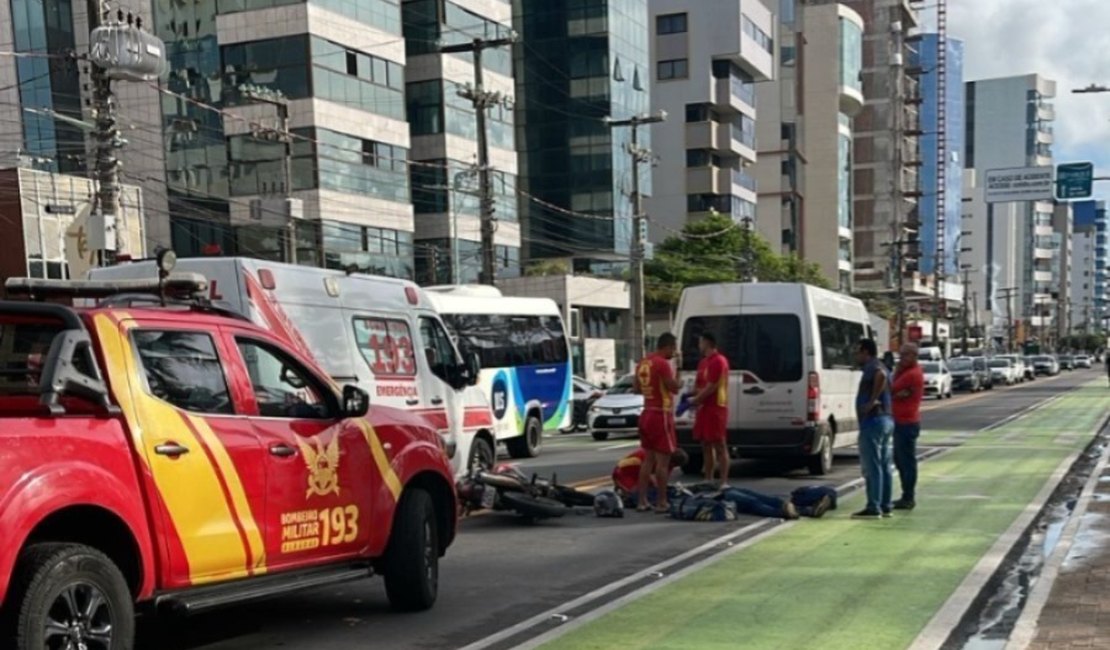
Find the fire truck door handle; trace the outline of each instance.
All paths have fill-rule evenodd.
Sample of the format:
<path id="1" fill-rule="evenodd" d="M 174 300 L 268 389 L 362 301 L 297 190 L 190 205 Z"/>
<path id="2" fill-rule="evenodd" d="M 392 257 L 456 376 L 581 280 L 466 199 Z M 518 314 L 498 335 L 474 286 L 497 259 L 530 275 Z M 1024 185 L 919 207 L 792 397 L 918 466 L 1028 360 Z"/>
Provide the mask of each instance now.
<path id="1" fill-rule="evenodd" d="M 764 393 L 764 389 L 757 387 L 753 387 L 744 390 L 743 393 L 751 395 L 760 395 Z"/>
<path id="2" fill-rule="evenodd" d="M 432 398 L 431 397 L 430 403 L 434 405 L 442 405 L 444 401 L 443 398 L 437 396 Z"/>
<path id="3" fill-rule="evenodd" d="M 406 405 L 411 406 L 413 406 L 418 405 L 420 400 L 416 398 L 411 398 L 406 400 Z"/>
<path id="4" fill-rule="evenodd" d="M 156 454 L 166 456 L 171 458 L 175 458 L 188 453 L 189 449 L 186 447 L 173 441 L 157 445 L 153 448 Z"/>
<path id="5" fill-rule="evenodd" d="M 296 449 L 287 445 L 278 443 L 270 446 L 269 451 L 271 455 L 279 457 L 290 457 L 296 455 L 297 453 Z"/>

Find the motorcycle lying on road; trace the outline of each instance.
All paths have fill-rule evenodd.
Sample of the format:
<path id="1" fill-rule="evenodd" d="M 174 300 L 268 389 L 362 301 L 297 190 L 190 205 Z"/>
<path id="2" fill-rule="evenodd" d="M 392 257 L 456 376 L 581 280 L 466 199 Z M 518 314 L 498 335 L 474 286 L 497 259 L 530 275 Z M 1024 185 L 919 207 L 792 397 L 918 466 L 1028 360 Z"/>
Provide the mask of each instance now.
<path id="1" fill-rule="evenodd" d="M 477 466 L 459 486 L 459 495 L 465 515 L 484 509 L 503 512 L 514 512 L 531 521 L 561 517 L 576 507 L 593 507 L 594 495 L 558 483 L 555 475 L 549 481 L 534 474 L 529 478 L 519 468 L 509 465 L 500 465 L 490 471 Z"/>

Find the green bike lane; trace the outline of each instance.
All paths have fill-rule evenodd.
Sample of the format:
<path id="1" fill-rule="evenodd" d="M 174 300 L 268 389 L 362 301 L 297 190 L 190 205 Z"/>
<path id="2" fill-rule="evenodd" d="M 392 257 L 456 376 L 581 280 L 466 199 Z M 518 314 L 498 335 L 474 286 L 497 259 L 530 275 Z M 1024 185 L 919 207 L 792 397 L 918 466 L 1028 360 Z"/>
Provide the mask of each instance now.
<path id="1" fill-rule="evenodd" d="M 552 649 L 628 648 L 752 648 L 893 649 L 910 647 L 980 561 L 1026 512 L 1062 467 L 1088 444 L 1109 410 L 1105 387 L 1100 382 L 1072 391 L 1000 427 L 975 433 L 946 431 L 928 432 L 921 437 L 924 445 L 960 441 L 959 445 L 921 465 L 918 510 L 879 521 L 852 521 L 848 515 L 862 505 L 862 490 L 842 499 L 839 508 L 820 521 L 804 520 L 781 526 L 750 546 L 728 550 L 690 573 L 661 580 L 662 585 L 599 617 L 586 617 L 536 639 Z"/>

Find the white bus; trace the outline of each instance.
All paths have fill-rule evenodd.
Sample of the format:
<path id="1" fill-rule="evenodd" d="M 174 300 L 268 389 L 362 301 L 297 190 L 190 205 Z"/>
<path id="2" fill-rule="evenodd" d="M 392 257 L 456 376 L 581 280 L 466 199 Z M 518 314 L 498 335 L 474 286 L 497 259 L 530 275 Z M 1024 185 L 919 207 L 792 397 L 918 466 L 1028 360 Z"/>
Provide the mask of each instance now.
<path id="1" fill-rule="evenodd" d="M 514 458 L 534 457 L 542 447 L 543 432 L 566 428 L 571 420 L 572 388 L 572 368 L 567 335 L 558 305 L 550 299 L 503 296 L 496 288 L 485 286 L 447 286 L 426 288 L 428 298 L 454 336 L 464 354 L 477 353 L 482 367 L 478 384 L 486 394 L 493 412 L 495 435 Z"/>

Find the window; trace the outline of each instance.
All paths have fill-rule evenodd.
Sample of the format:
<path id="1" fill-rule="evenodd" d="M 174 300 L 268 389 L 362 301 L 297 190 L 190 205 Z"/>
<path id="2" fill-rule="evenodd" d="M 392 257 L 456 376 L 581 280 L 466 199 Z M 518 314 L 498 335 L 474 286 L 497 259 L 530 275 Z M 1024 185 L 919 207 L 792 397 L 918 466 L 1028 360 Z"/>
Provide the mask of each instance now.
<path id="1" fill-rule="evenodd" d="M 792 314 L 765 314 L 767 315 L 695 317 L 688 320 L 683 330 L 682 353 L 683 370 L 695 371 L 699 360 L 698 337 L 706 330 L 716 335 L 720 350 L 727 358 L 732 369 L 749 371 L 765 382 L 784 382 L 801 381 L 803 374 L 803 356 L 800 318 Z"/>
<path id="2" fill-rule="evenodd" d="M 688 78 L 688 59 L 674 59 L 670 60 L 659 61 L 657 68 L 657 77 L 659 80 L 680 79 Z"/>
<path id="3" fill-rule="evenodd" d="M 381 377 L 400 376 L 407 377 L 416 376 L 416 366 L 411 332 L 407 323 L 400 320 L 360 317 L 355 317 L 353 323 L 357 347 L 375 375 Z"/>
<path id="4" fill-rule="evenodd" d="M 825 316 L 819 316 L 818 321 L 822 351 L 823 369 L 851 369 L 855 367 L 855 352 L 859 343 L 867 335 L 863 324 Z"/>
<path id="5" fill-rule="evenodd" d="M 752 21 L 747 15 L 742 15 L 742 32 L 752 38 L 763 49 L 769 53 L 773 53 L 773 39 L 763 30 Z"/>
<path id="6" fill-rule="evenodd" d="M 446 382 L 450 382 L 451 370 L 457 365 L 457 360 L 454 347 L 450 338 L 440 323 L 434 319 L 427 317 L 420 317 L 420 329 L 421 337 L 426 347 L 425 352 L 429 366 L 433 374 Z"/>
<path id="7" fill-rule="evenodd" d="M 473 314 L 450 314 L 445 316 L 445 321 L 464 350 L 479 353 L 482 368 L 495 368 L 564 363 L 568 360 L 568 350 L 566 338 L 560 319 L 556 316 L 520 316 Z"/>
<path id="8" fill-rule="evenodd" d="M 63 330 L 57 322 L 16 322 L 0 322 L 0 396 L 35 394 L 39 392 L 42 367 L 54 339 Z M 88 376 L 93 376 L 88 355 L 78 352 L 72 360 L 77 370 Z"/>
<path id="9" fill-rule="evenodd" d="M 435 79 L 407 84 L 407 109 L 411 132 L 413 136 L 443 133 L 443 93 L 441 81 Z"/>
<path id="10" fill-rule="evenodd" d="M 246 366 L 258 407 L 259 415 L 263 417 L 309 419 L 331 419 L 334 415 L 325 397 L 326 393 L 311 374 L 298 363 L 283 353 L 266 344 L 246 339 L 237 339 L 238 348 Z"/>
<path id="11" fill-rule="evenodd" d="M 136 330 L 132 336 L 145 376 L 148 393 L 184 410 L 207 414 L 232 414 L 233 410 L 223 369 L 211 336 L 206 332 Z"/>
<path id="12" fill-rule="evenodd" d="M 688 31 L 688 22 L 686 13 L 659 15 L 656 20 L 656 30 L 658 35 L 684 33 Z"/>
<path id="13" fill-rule="evenodd" d="M 708 121 L 713 117 L 709 104 L 686 104 L 686 122 L 690 123 Z"/>

